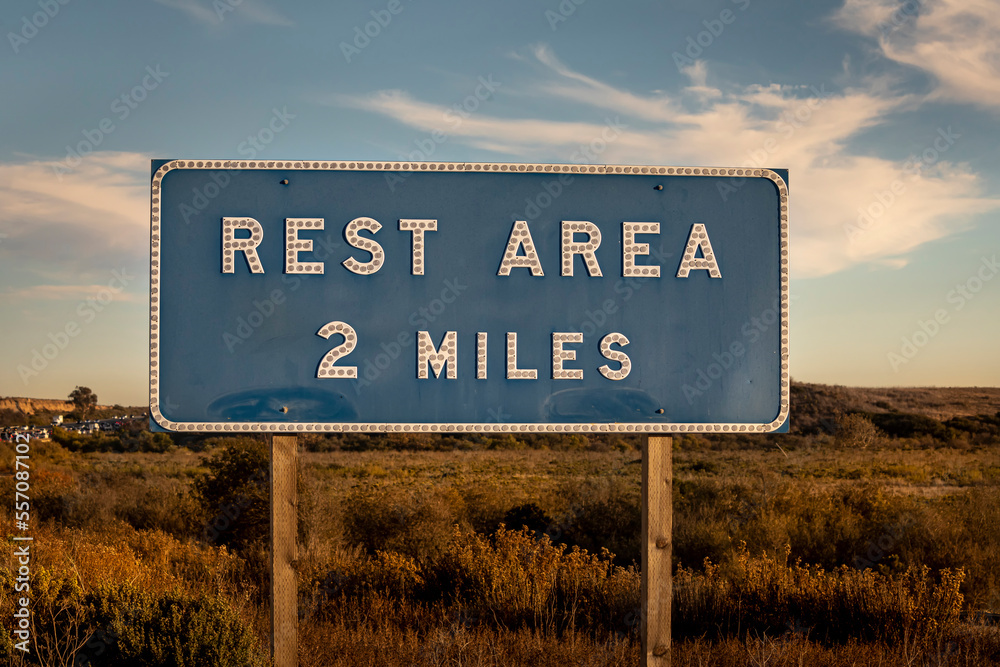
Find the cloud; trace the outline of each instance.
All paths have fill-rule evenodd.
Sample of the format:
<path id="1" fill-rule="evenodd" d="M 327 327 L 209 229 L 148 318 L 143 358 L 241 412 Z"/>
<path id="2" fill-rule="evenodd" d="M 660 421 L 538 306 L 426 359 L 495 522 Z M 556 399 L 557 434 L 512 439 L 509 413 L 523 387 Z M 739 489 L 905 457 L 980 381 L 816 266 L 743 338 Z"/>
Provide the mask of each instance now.
<path id="1" fill-rule="evenodd" d="M 417 100 L 404 91 L 388 90 L 365 96 L 338 95 L 327 98 L 329 103 L 378 113 L 425 132 L 441 131 L 451 136 L 461 138 L 474 147 L 523 157 L 541 147 L 556 145 L 570 145 L 579 137 L 599 136 L 603 125 L 583 122 L 552 121 L 537 119 L 507 119 L 478 115 L 463 119 L 453 114 L 449 108 Z"/>
<path id="2" fill-rule="evenodd" d="M 833 92 L 824 84 L 802 86 L 711 84 L 708 68 L 700 61 L 686 71 L 692 84 L 674 95 L 661 92 L 640 94 L 619 89 L 579 73 L 562 64 L 546 47 L 537 47 L 533 54 L 542 67 L 542 80 L 524 90 L 506 89 L 505 93 L 532 96 L 553 108 L 592 109 L 604 122 L 566 121 L 535 118 L 499 118 L 480 111 L 460 120 L 445 107 L 418 99 L 401 90 L 380 91 L 369 95 L 332 97 L 328 102 L 381 114 L 422 132 L 438 130 L 473 147 L 522 160 L 713 166 L 763 166 L 790 169 L 792 243 L 791 256 L 793 276 L 806 277 L 830 274 L 864 262 L 893 267 L 905 265 L 906 254 L 927 243 L 964 229 L 974 216 L 1000 207 L 999 198 L 983 196 L 980 178 L 965 165 L 948 159 L 950 149 L 964 139 L 945 126 L 914 141 L 927 149 L 909 160 L 897 161 L 873 155 L 875 146 L 864 146 L 860 155 L 849 147 L 866 130 L 884 123 L 891 114 L 915 109 L 923 98 L 897 91 L 887 80 L 871 78 Z M 614 124 L 621 130 L 609 140 L 608 128 Z"/>
<path id="3" fill-rule="evenodd" d="M 241 10 L 251 22 L 267 25 L 290 27 L 294 26 L 294 22 L 276 11 L 267 6 L 262 2 L 258 2 L 250 0 L 243 0 L 243 4 L 239 6 Z"/>
<path id="4" fill-rule="evenodd" d="M 108 284 L 96 284 L 90 285 L 74 284 L 60 285 L 36 285 L 20 289 L 10 289 L 4 292 L 0 292 L 0 298 L 6 301 L 80 301 L 90 297 L 95 297 L 109 292 Z M 116 301 L 143 302 L 147 299 L 145 293 L 140 294 L 115 291 L 110 291 Z"/>
<path id="5" fill-rule="evenodd" d="M 140 154 L 119 152 L 96 152 L 84 158 L 79 166 L 57 179 L 54 167 L 66 165 L 54 160 L 35 160 L 13 163 L 0 163 L 0 234 L 6 235 L 0 244 L 0 263 L 9 269 L 17 265 L 20 276 L 32 276 L 41 284 L 69 285 L 101 280 L 113 269 L 144 263 L 148 255 L 149 185 L 149 157 Z"/>
<path id="6" fill-rule="evenodd" d="M 294 26 L 293 22 L 279 13 L 258 0 L 216 0 L 216 3 L 210 3 L 206 0 L 155 0 L 160 4 L 181 11 L 200 23 L 216 26 L 221 24 L 230 14 L 241 17 L 249 22 L 267 25 L 284 26 Z"/>
<path id="7" fill-rule="evenodd" d="M 205 23 L 219 23 L 220 20 L 217 14 L 207 6 L 197 0 L 155 0 L 159 3 L 165 6 L 182 11 L 197 21 Z"/>
<path id="8" fill-rule="evenodd" d="M 932 2 L 909 0 L 902 4 L 892 0 L 846 0 L 844 5 L 834 16 L 835 23 L 848 30 L 876 39 L 882 55 L 893 61 L 918 68 L 932 74 L 938 82 L 931 97 L 947 101 L 968 102 L 1000 112 L 1000 16 L 996 3 L 991 0 L 936 0 Z"/>

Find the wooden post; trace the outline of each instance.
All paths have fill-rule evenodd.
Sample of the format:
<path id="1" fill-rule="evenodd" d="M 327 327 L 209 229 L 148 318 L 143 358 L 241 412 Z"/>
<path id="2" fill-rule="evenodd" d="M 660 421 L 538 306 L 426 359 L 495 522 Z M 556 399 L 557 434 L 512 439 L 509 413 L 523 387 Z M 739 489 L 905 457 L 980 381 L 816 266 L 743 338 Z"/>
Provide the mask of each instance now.
<path id="1" fill-rule="evenodd" d="M 270 472 L 270 496 L 271 646 L 272 663 L 274 667 L 297 667 L 297 579 L 296 572 L 297 550 L 296 538 L 297 530 L 297 435 L 285 436 L 273 435 L 271 439 Z"/>
<path id="2" fill-rule="evenodd" d="M 671 667 L 672 543 L 672 437 L 643 436 L 642 449 L 642 535 L 643 543 L 641 571 L 642 667 Z"/>

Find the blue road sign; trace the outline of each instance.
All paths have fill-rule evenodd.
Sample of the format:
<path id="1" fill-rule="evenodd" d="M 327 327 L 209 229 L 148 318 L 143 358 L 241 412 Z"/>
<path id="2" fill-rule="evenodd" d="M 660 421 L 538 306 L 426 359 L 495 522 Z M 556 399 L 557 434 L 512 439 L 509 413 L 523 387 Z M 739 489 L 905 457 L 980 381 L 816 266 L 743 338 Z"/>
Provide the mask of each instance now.
<path id="1" fill-rule="evenodd" d="M 768 432 L 778 430 L 789 414 L 787 172 L 764 169 L 598 165 L 160 160 L 153 163 L 151 221 L 150 405 L 157 425 L 172 431 L 297 432 L 301 431 L 574 432 Z"/>

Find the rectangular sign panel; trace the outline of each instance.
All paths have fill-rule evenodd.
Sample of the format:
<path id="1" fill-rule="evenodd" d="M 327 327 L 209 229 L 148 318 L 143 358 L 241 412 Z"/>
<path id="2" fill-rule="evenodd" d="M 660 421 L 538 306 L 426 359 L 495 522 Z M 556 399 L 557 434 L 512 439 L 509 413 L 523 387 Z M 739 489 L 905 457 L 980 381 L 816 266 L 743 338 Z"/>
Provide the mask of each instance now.
<path id="1" fill-rule="evenodd" d="M 764 169 L 532 164 L 238 161 L 154 161 L 151 191 L 150 400 L 154 422 L 167 430 L 199 432 L 401 431 L 474 432 L 770 432 L 780 428 L 788 414 L 788 192 L 785 172 Z"/>

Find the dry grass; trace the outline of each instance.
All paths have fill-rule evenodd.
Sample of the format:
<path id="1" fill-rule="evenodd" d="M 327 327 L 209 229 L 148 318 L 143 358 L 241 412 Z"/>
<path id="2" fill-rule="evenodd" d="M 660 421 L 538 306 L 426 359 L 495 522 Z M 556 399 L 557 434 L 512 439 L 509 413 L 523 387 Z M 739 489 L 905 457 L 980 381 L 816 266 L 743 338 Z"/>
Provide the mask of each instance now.
<path id="1" fill-rule="evenodd" d="M 640 652 L 638 642 L 614 638 L 602 641 L 579 636 L 560 641 L 531 630 L 498 631 L 487 628 L 469 628 L 457 619 L 443 619 L 439 628 L 427 634 L 375 626 L 322 623 L 308 626 L 301 636 L 299 663 L 302 667 L 367 667 L 371 665 L 386 665 L 390 667 L 440 667 L 455 665 L 466 667 L 564 667 L 568 665 L 591 667 L 633 667 L 639 664 Z M 892 646 L 852 640 L 840 645 L 825 645 L 791 632 L 782 635 L 739 638 L 729 637 L 714 641 L 698 638 L 674 641 L 671 658 L 673 667 L 911 667 L 979 667 L 998 664 L 1000 653 L 994 648 L 1000 640 L 991 628 L 978 633 L 982 638 L 962 643 L 953 640 L 927 649 L 900 645 Z"/>
<path id="2" fill-rule="evenodd" d="M 139 531 L 114 519 L 92 531 L 43 525 L 33 532 L 30 599 L 33 652 L 26 656 L 14 650 L 8 632 L 0 640 L 0 659 L 14 665 L 99 665 L 131 656 L 134 664 L 214 665 L 231 664 L 222 659 L 225 654 L 260 654 L 257 638 L 240 627 L 255 623 L 260 614 L 259 599 L 246 585 L 248 569 L 244 560 L 236 555 L 188 541 L 183 542 L 159 531 Z M 0 556 L 5 566 L 0 572 L 0 614 L 10 619 L 15 607 L 14 573 L 18 567 L 14 549 L 22 543 L 5 542 Z"/>
<path id="3" fill-rule="evenodd" d="M 302 665 L 635 665 L 638 661 L 639 454 L 632 439 L 603 442 L 507 442 L 518 449 L 442 450 L 444 439 L 424 435 L 409 442 L 420 451 L 354 451 L 376 440 L 344 439 L 343 447 L 301 456 L 300 661 Z M 674 665 L 949 665 L 1000 664 L 999 632 L 962 621 L 979 610 L 1000 611 L 1000 449 L 994 439 L 886 439 L 863 449 L 834 447 L 832 432 L 769 438 L 684 436 L 675 439 L 674 554 L 681 567 L 676 577 Z M 263 533 L 234 551 L 196 541 L 211 518 L 192 493 L 194 479 L 207 471 L 200 456 L 182 448 L 161 453 L 69 453 L 54 445 L 38 445 L 32 462 L 38 611 L 47 664 L 56 664 L 90 631 L 83 601 L 122 581 L 147 595 L 146 610 L 160 603 L 188 605 L 204 592 L 237 614 L 265 646 L 267 565 Z M 0 586 L 0 615 L 12 609 L 11 581 L 5 578 Z M 11 497 L 10 478 L 0 479 L 0 497 Z M 10 571 L 12 547 L 8 541 L 0 555 Z M 216 453 L 221 441 L 199 443 Z"/>
<path id="4" fill-rule="evenodd" d="M 435 574 L 409 559 L 383 554 L 369 558 L 357 550 L 339 557 L 336 595 L 313 605 L 300 650 L 300 665 L 480 665 L 635 665 L 638 661 L 637 623 L 638 577 L 634 570 L 614 570 L 605 559 L 569 554 L 521 533 L 504 531 L 491 540 L 456 534 L 455 553 L 446 556 Z M 959 623 L 961 572 L 944 572 L 933 578 L 924 567 L 893 577 L 845 569 L 831 572 L 782 562 L 772 556 L 753 557 L 743 550 L 726 569 L 707 563 L 700 571 L 684 570 L 675 578 L 674 627 L 677 639 L 673 651 L 674 665 L 763 665 L 988 664 L 1000 656 L 1000 632 Z M 453 596 L 420 601 L 441 575 L 455 583 Z M 597 610 L 588 623 L 574 615 L 581 609 Z"/>
<path id="5" fill-rule="evenodd" d="M 304 667 L 368 667 L 372 665 L 384 665 L 388 667 L 442 667 L 456 665 L 467 667 L 532 666 L 543 667 L 565 667 L 569 665 L 588 667 L 633 667 L 639 663 L 639 648 L 636 642 L 620 638 L 597 640 L 579 635 L 561 640 L 533 629 L 507 630 L 484 627 L 471 627 L 459 617 L 443 617 L 434 628 L 422 633 L 410 629 L 388 628 L 380 623 L 319 622 L 303 628 L 299 652 L 299 666 Z"/>

